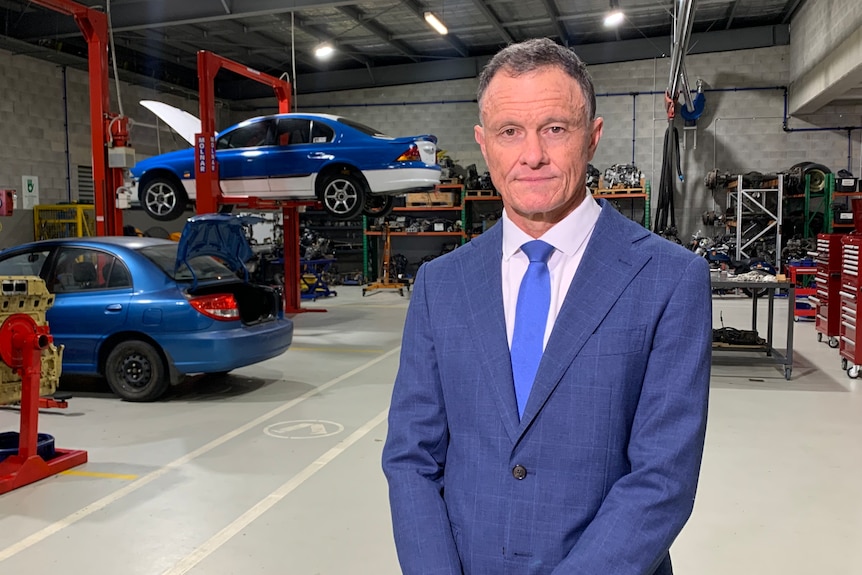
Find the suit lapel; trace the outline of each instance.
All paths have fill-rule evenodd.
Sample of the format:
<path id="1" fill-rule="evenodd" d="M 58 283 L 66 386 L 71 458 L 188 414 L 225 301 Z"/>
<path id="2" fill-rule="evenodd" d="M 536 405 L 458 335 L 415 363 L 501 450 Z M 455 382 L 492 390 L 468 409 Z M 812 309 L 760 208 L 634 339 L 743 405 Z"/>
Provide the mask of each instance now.
<path id="1" fill-rule="evenodd" d="M 541 361 L 533 387 L 518 428 L 519 436 L 524 432 L 541 409 L 586 341 L 599 325 L 627 286 L 651 257 L 632 251 L 632 242 L 647 235 L 649 230 L 641 228 L 632 228 L 627 220 L 606 202 L 602 202 L 602 211 L 556 321 Z"/>
<path id="2" fill-rule="evenodd" d="M 473 321 L 481 323 L 474 332 L 483 334 L 477 342 L 483 353 L 482 363 L 487 371 L 487 380 L 507 433 L 512 441 L 516 439 L 519 422 L 506 329 L 502 295 L 501 263 L 502 255 L 502 224 L 498 224 L 460 249 L 472 250 L 470 256 L 461 260 L 461 277 L 475 278 L 471 288 L 465 292 Z"/>

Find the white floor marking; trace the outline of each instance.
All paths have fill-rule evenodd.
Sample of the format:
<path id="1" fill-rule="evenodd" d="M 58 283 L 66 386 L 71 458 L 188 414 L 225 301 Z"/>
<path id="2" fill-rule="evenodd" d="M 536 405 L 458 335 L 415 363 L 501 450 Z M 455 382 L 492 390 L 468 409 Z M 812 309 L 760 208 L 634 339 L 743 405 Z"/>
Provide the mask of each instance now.
<path id="1" fill-rule="evenodd" d="M 385 420 L 388 412 L 388 407 L 376 416 L 339 443 L 330 449 L 274 491 L 265 497 L 243 514 L 185 557 L 171 568 L 162 573 L 162 575 L 184 575 L 274 506 L 328 464 Z"/>
<path id="2" fill-rule="evenodd" d="M 122 488 L 74 512 L 0 551 L 0 562 L 6 560 L 51 536 L 143 487 L 185 464 L 205 454 L 291 408 L 301 402 L 359 373 L 399 352 L 400 345 L 390 351 L 319 386 L 251 421 L 231 431 L 187 454 L 143 476 Z"/>

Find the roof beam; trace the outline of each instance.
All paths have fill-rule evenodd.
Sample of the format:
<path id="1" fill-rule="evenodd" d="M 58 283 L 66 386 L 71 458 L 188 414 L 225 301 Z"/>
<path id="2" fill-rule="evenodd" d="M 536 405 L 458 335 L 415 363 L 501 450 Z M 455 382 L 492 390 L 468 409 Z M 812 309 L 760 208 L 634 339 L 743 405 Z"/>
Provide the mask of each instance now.
<path id="1" fill-rule="evenodd" d="M 367 67 L 372 65 L 371 60 L 363 55 L 352 45 L 338 41 L 335 36 L 330 34 L 318 26 L 312 24 L 307 20 L 295 14 L 292 24 L 286 16 L 279 14 L 274 17 L 285 24 L 290 24 L 297 29 L 321 42 L 327 42 L 344 54 Z"/>
<path id="2" fill-rule="evenodd" d="M 404 43 L 398 40 L 393 40 L 393 34 L 369 18 L 359 10 L 352 6 L 340 6 L 336 8 L 342 13 L 355 21 L 361 26 L 374 35 L 410 59 L 415 62 L 420 62 L 419 58 L 413 54 L 409 47 Z"/>
<path id="3" fill-rule="evenodd" d="M 300 75 L 297 80 L 299 94 L 328 91 L 398 85 L 413 83 L 449 80 L 476 77 L 491 56 L 482 56 L 391 66 L 376 67 L 373 79 L 361 70 L 349 70 L 316 74 Z M 789 31 L 787 25 L 776 25 L 732 30 L 728 31 L 723 30 L 692 34 L 690 54 L 695 54 L 757 48 L 789 44 Z M 663 36 L 658 38 L 644 38 L 611 43 L 605 42 L 579 45 L 576 52 L 588 65 L 667 58 L 665 46 L 670 45 L 670 36 Z"/>
<path id="4" fill-rule="evenodd" d="M 735 14 L 739 5 L 739 0 L 734 0 L 732 3 L 728 12 L 727 21 L 725 28 L 727 31 L 731 28 L 733 21 L 735 17 Z"/>
<path id="5" fill-rule="evenodd" d="M 196 25 L 248 17 L 281 14 L 308 9 L 329 8 L 356 4 L 355 0 L 335 0 L 331 1 L 303 0 L 230 0 L 230 12 L 226 12 L 222 3 L 208 0 L 147 0 L 112 4 L 111 11 L 112 26 L 115 33 L 146 28 L 161 28 L 185 25 Z M 6 31 L 16 37 L 30 40 L 44 37 L 59 38 L 81 34 L 72 18 L 38 8 L 22 15 L 14 30 Z"/>
<path id="6" fill-rule="evenodd" d="M 451 32 L 440 37 L 449 44 L 460 56 L 465 57 L 469 56 L 469 51 L 462 41 L 450 31 Z M 415 0 L 403 0 L 403 4 L 415 14 L 415 16 L 424 22 L 424 14 L 426 10 L 424 7 Z"/>
<path id="7" fill-rule="evenodd" d="M 560 20 L 560 15 L 554 0 L 542 0 L 546 10 L 562 43 L 567 47 L 570 45 L 571 41 L 567 31 Z"/>
<path id="8" fill-rule="evenodd" d="M 788 0 L 783 11 L 782 24 L 787 24 L 796 12 L 801 6 L 805 0 Z"/>
<path id="9" fill-rule="evenodd" d="M 514 43 L 514 39 L 504 27 L 500 21 L 487 4 L 482 0 L 473 0 L 473 2 L 476 7 L 494 27 L 504 40 L 508 43 Z"/>

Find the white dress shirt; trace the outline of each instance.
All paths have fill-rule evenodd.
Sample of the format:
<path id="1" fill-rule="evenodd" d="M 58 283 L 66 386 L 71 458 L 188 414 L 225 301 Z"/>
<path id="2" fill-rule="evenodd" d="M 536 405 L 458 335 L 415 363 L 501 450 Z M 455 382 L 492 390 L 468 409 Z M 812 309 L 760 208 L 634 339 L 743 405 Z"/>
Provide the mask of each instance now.
<path id="1" fill-rule="evenodd" d="M 585 198 L 573 211 L 539 238 L 556 248 L 548 261 L 551 289 L 550 305 L 543 343 L 543 347 L 547 344 L 554 324 L 569 288 L 582 258 L 586 246 L 601 212 L 601 208 L 588 190 Z M 521 282 L 529 264 L 529 260 L 519 247 L 525 243 L 534 239 L 515 225 L 509 218 L 504 208 L 502 219 L 503 231 L 502 253 L 502 289 L 507 335 L 510 348 L 513 334 L 517 301 Z"/>

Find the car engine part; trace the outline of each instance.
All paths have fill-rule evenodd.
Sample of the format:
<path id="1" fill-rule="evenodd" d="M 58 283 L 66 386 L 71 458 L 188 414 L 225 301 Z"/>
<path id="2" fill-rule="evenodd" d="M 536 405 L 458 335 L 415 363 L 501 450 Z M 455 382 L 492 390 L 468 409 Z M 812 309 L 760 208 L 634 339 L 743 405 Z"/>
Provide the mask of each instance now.
<path id="1" fill-rule="evenodd" d="M 632 188 L 636 188 L 641 187 L 642 173 L 634 164 L 614 164 L 605 170 L 604 175 L 604 183 L 607 188 L 621 187 Z"/>

